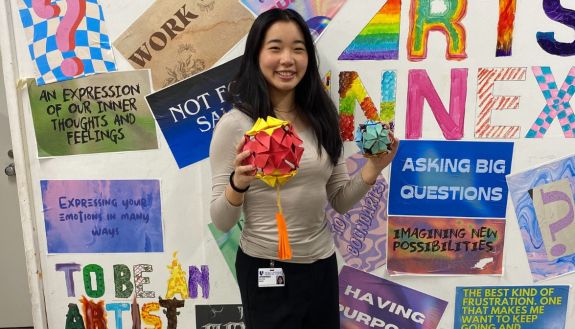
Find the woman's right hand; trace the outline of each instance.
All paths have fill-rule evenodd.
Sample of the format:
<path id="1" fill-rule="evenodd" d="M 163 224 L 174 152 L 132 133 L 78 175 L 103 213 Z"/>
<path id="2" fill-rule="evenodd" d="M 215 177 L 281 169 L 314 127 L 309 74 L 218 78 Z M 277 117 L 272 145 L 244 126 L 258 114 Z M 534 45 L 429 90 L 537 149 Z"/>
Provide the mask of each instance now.
<path id="1" fill-rule="evenodd" d="M 255 178 L 256 169 L 254 165 L 242 165 L 243 161 L 251 155 L 251 152 L 247 150 L 242 152 L 243 147 L 245 143 L 245 138 L 242 138 L 238 144 L 236 148 L 236 156 L 234 162 L 234 171 L 233 182 L 235 186 L 239 189 L 244 189 L 248 187 Z"/>

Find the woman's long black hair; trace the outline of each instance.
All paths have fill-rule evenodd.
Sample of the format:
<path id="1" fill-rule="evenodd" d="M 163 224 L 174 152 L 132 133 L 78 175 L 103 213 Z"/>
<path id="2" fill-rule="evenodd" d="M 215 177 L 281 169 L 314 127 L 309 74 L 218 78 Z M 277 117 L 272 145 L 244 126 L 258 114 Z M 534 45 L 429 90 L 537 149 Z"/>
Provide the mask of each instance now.
<path id="1" fill-rule="evenodd" d="M 295 89 L 295 102 L 313 129 L 318 143 L 318 149 L 321 155 L 321 145 L 328 154 L 332 164 L 336 164 L 342 152 L 343 143 L 340 136 L 338 115 L 337 110 L 324 88 L 319 72 L 315 48 L 311 34 L 303 18 L 296 12 L 290 9 L 279 9 L 275 8 L 265 12 L 258 16 L 254 22 L 248 34 L 244 55 L 242 59 L 239 72 L 230 85 L 228 97 L 230 102 L 239 110 L 255 120 L 269 116 L 275 116 L 269 95 L 267 83 L 260 69 L 259 62 L 259 56 L 266 33 L 273 24 L 279 21 L 294 22 L 299 28 L 303 35 L 308 57 L 308 65 L 304 76 Z"/>

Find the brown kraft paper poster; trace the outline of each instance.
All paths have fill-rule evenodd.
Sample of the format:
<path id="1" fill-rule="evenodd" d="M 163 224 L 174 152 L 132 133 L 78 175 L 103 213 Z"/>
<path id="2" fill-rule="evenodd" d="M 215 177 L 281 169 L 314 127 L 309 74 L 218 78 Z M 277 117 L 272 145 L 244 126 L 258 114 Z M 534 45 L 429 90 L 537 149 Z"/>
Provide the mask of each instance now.
<path id="1" fill-rule="evenodd" d="M 254 19 L 252 14 L 236 0 L 164 0 L 156 2 L 124 32 L 113 44 L 117 49 L 129 62 L 135 69 L 146 68 L 151 69 L 154 89 L 158 90 L 211 67 L 237 43 L 248 31 Z"/>

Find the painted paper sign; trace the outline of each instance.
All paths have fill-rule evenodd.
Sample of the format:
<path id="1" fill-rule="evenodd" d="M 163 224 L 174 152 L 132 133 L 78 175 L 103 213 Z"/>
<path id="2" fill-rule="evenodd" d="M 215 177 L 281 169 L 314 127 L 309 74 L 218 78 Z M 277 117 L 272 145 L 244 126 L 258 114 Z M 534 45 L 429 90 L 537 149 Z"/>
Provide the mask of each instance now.
<path id="1" fill-rule="evenodd" d="M 390 216 L 388 222 L 388 242 L 387 269 L 390 274 L 399 274 L 403 273 L 433 275 L 468 274 L 502 274 L 502 270 L 505 224 L 505 220 L 499 219 L 472 219 L 458 218 L 404 217 Z"/>
<path id="2" fill-rule="evenodd" d="M 324 30 L 347 0 L 289 0 L 285 1 L 269 0 L 240 0 L 249 10 L 253 12 L 256 16 L 270 9 L 275 8 L 285 9 L 288 8 L 295 10 L 303 17 L 314 39 L 317 40 Z"/>
<path id="3" fill-rule="evenodd" d="M 209 157 L 209 147 L 215 125 L 225 111 L 231 108 L 230 104 L 226 102 L 224 96 L 230 81 L 234 78 L 239 68 L 241 58 L 239 57 L 226 63 L 207 71 L 184 80 L 169 87 L 147 96 L 148 103 L 161 129 L 179 168 L 184 167 Z"/>
<path id="4" fill-rule="evenodd" d="M 326 209 L 326 216 L 329 221 L 335 244 L 347 265 L 364 271 L 370 272 L 386 264 L 386 253 L 387 233 L 385 228 L 387 220 L 387 203 L 388 185 L 386 180 L 383 176 L 379 176 L 375 184 L 365 196 L 346 213 L 341 215 L 328 205 Z M 357 175 L 367 160 L 360 154 L 354 154 L 346 160 L 349 176 Z"/>
<path id="5" fill-rule="evenodd" d="M 224 233 L 218 230 L 213 223 L 208 224 L 208 227 L 214 238 L 223 256 L 230 271 L 237 281 L 237 276 L 235 266 L 236 257 L 242 230 L 244 219 L 245 218 L 241 217 L 238 223 L 231 229 L 228 232 Z"/>
<path id="6" fill-rule="evenodd" d="M 28 89 L 39 157 L 60 156 L 66 155 L 153 149 L 158 148 L 155 122 L 143 96 L 150 93 L 149 73 L 146 69 L 137 71 L 119 72 L 97 75 L 38 87 L 33 80 L 29 80 Z"/>
<path id="7" fill-rule="evenodd" d="M 419 291 L 409 288 L 350 267 L 344 266 L 339 275 L 339 304 L 341 324 L 342 329 L 400 328 L 423 329 L 433 329 L 437 327 L 447 305 L 447 302 Z"/>
<path id="8" fill-rule="evenodd" d="M 163 236 L 160 193 L 160 184 L 158 180 L 41 180 L 41 187 L 48 253 L 107 253 L 144 252 L 163 252 Z"/>
<path id="9" fill-rule="evenodd" d="M 116 67 L 110 41 L 104 23 L 103 10 L 97 0 L 54 0 L 50 1 L 18 0 L 19 14 L 29 43 L 28 47 L 31 58 L 35 65 L 36 81 L 38 85 L 80 77 L 96 73 L 115 71 Z"/>
<path id="10" fill-rule="evenodd" d="M 144 14 L 139 18 L 114 42 L 114 46 L 128 61 L 135 68 L 150 68 L 152 72 L 153 85 L 155 89 L 163 88 L 211 67 L 246 35 L 254 19 L 252 15 L 237 1 L 164 0 L 154 2 Z"/>
<path id="11" fill-rule="evenodd" d="M 456 292 L 454 329 L 483 328 L 545 329 L 565 329 L 565 322 L 569 291 L 569 286 L 565 285 L 555 286 L 495 286 L 473 287 L 457 287 Z"/>
<path id="12" fill-rule="evenodd" d="M 533 279 L 538 281 L 555 277 L 575 271 L 575 247 L 573 241 L 575 230 L 575 156 L 571 156 L 522 172 L 509 175 L 507 181 L 514 206 Z"/>
<path id="13" fill-rule="evenodd" d="M 244 319 L 243 308 L 241 304 L 236 304 L 232 305 L 195 305 L 196 317 L 196 328 L 216 329 L 217 328 L 241 329 L 245 328 Z"/>
<path id="14" fill-rule="evenodd" d="M 393 161 L 391 170 L 389 214 L 407 216 L 415 215 L 428 216 L 496 218 L 505 218 L 507 199 L 507 187 L 504 176 L 510 172 L 513 152 L 513 142 L 414 141 L 406 140 L 401 143 L 397 154 Z"/>

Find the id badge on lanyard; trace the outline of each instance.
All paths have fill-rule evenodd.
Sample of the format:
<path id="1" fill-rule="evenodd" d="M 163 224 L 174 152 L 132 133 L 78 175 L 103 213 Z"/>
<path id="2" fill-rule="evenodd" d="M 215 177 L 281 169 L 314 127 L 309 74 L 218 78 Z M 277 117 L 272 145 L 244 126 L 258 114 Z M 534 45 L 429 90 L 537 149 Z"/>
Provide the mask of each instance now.
<path id="1" fill-rule="evenodd" d="M 285 287 L 285 275 L 282 268 L 275 268 L 273 260 L 270 260 L 270 268 L 258 268 L 258 287 Z"/>

